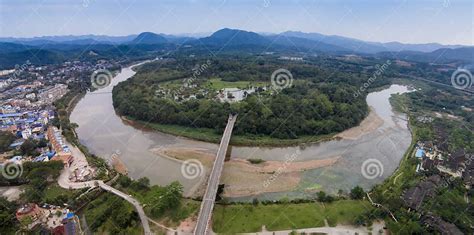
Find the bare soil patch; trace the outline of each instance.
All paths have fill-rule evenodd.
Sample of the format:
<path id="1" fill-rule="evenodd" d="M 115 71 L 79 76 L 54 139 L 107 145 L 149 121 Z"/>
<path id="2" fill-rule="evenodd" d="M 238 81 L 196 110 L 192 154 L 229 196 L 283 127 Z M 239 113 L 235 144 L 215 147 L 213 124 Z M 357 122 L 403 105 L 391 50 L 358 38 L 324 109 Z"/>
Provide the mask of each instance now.
<path id="1" fill-rule="evenodd" d="M 355 140 L 366 134 L 370 133 L 374 131 L 378 128 L 383 125 L 384 122 L 382 118 L 378 116 L 372 107 L 370 107 L 370 112 L 368 116 L 357 126 L 344 131 L 336 135 L 336 137 L 339 137 L 345 139 Z"/>
<path id="2" fill-rule="evenodd" d="M 221 183 L 225 184 L 224 196 L 229 197 L 235 197 L 257 195 L 262 193 L 290 191 L 295 189 L 301 181 L 301 172 L 307 170 L 330 166 L 336 163 L 340 158 L 340 156 L 335 156 L 330 158 L 317 160 L 287 162 L 281 161 L 268 161 L 258 164 L 253 164 L 244 159 L 231 159 L 225 163 Z M 194 148 L 172 148 L 168 149 L 157 149 L 152 151 L 162 156 L 182 161 L 193 159 L 199 160 L 204 166 L 210 169 L 214 159 L 214 155 L 208 152 L 204 149 Z"/>

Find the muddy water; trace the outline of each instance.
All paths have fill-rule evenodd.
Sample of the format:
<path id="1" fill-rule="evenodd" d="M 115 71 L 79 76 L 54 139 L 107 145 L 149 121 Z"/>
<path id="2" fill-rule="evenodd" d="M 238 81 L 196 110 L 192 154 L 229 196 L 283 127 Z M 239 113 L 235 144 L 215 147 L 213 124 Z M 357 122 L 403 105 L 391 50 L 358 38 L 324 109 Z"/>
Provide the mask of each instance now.
<path id="1" fill-rule="evenodd" d="M 331 166 L 303 172 L 301 181 L 297 189 L 291 192 L 269 193 L 260 197 L 271 200 L 284 197 L 295 198 L 314 195 L 314 191 L 321 189 L 327 192 L 336 193 L 341 189 L 347 192 L 352 188 L 357 185 L 368 189 L 381 182 L 392 174 L 398 166 L 412 139 L 410 132 L 407 126 L 406 115 L 393 112 L 389 99 L 392 94 L 408 92 L 407 86 L 392 85 L 391 87 L 382 91 L 369 94 L 366 101 L 384 121 L 383 125 L 371 132 L 365 134 L 354 140 L 337 140 L 325 142 L 304 147 L 272 148 L 251 148 L 247 147 L 233 148 L 233 155 L 244 158 L 261 158 L 267 160 L 280 160 L 284 161 L 289 158 L 299 161 L 304 161 L 310 159 L 323 159 L 338 156 L 342 156 L 338 162 Z M 277 179 L 272 183 L 279 183 Z"/>
<path id="2" fill-rule="evenodd" d="M 269 199 L 285 197 L 303 197 L 311 191 L 321 189 L 330 192 L 336 192 L 340 189 L 347 190 L 357 185 L 368 188 L 380 182 L 394 172 L 411 141 L 411 136 L 408 129 L 405 115 L 394 113 L 388 100 L 391 94 L 407 92 L 407 88 L 402 86 L 394 85 L 382 91 L 369 94 L 366 101 L 384 121 L 383 125 L 375 131 L 366 134 L 355 140 L 337 140 L 301 147 L 270 148 L 250 147 L 232 147 L 232 158 L 259 158 L 267 160 L 279 160 L 284 161 L 293 154 L 298 153 L 293 161 L 304 161 L 310 159 L 322 159 L 337 156 L 342 156 L 341 160 L 332 166 L 303 172 L 301 181 L 296 191 L 281 193 L 271 193 L 259 196 Z M 178 137 L 162 133 L 139 129 L 129 125 L 117 116 L 113 108 L 111 90 L 116 84 L 127 79 L 136 73 L 130 68 L 124 68 L 112 81 L 108 87 L 87 94 L 77 105 L 71 115 L 71 121 L 80 125 L 76 130 L 81 142 L 89 148 L 92 153 L 109 160 L 114 153 L 118 153 L 119 157 L 128 168 L 129 174 L 132 178 L 148 177 L 152 184 L 166 184 L 176 180 L 180 181 L 184 186 L 186 192 L 192 192 L 199 184 L 204 177 L 195 177 L 191 173 L 183 174 L 180 163 L 154 154 L 152 150 L 157 148 L 182 147 L 202 148 L 211 153 L 217 153 L 217 145 Z M 375 178 L 371 175 L 365 178 L 361 171 L 361 166 L 367 159 L 377 159 L 381 162 L 376 167 L 377 173 Z"/>

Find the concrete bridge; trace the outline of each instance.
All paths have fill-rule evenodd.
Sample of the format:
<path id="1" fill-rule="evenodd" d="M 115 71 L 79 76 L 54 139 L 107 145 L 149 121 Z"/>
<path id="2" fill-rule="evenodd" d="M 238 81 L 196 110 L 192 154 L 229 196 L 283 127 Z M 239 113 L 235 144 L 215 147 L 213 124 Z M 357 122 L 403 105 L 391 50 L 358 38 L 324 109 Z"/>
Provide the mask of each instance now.
<path id="1" fill-rule="evenodd" d="M 213 165 L 207 186 L 206 191 L 204 195 L 200 209 L 196 226 L 194 232 L 195 235 L 204 235 L 209 234 L 210 230 L 209 227 L 212 213 L 220 179 L 221 174 L 223 169 L 226 153 L 230 140 L 232 132 L 237 116 L 238 115 L 229 115 L 228 122 L 223 134 L 220 145 L 217 152 L 216 158 Z"/>

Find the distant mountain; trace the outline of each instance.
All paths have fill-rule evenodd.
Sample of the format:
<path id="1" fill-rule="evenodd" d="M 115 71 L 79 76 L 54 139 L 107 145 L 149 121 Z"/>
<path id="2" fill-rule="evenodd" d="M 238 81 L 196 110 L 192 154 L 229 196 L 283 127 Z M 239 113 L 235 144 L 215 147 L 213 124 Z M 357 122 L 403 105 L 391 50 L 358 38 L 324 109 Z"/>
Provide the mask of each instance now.
<path id="1" fill-rule="evenodd" d="M 167 43 L 168 41 L 166 38 L 160 35 L 150 32 L 142 32 L 144 33 L 140 33 L 136 38 L 131 41 L 132 44 L 158 44 Z"/>
<path id="2" fill-rule="evenodd" d="M 121 58 L 124 54 L 134 56 L 150 56 L 152 51 L 173 50 L 179 49 L 187 52 L 207 53 L 209 49 L 216 49 L 231 52 L 243 52 L 250 53 L 266 51 L 289 53 L 304 53 L 357 54 L 423 62 L 434 62 L 439 63 L 462 62 L 474 63 L 474 47 L 463 47 L 456 45 L 443 45 L 435 43 L 419 44 L 405 44 L 397 42 L 382 43 L 376 42 L 369 42 L 351 38 L 332 35 L 325 35 L 317 33 L 307 33 L 290 31 L 279 34 L 260 34 L 243 30 L 224 28 L 213 33 L 209 36 L 197 39 L 193 37 L 181 36 L 143 32 L 138 35 L 118 36 L 91 35 L 71 36 L 49 36 L 29 38 L 0 38 L 0 67 L 10 67 L 16 64 L 22 64 L 28 59 L 34 64 L 45 64 L 63 61 L 63 60 L 77 57 L 94 60 L 102 58 Z M 93 51 L 96 56 L 90 56 L 83 51 Z M 39 59 L 31 60 L 33 54 Z M 30 53 L 38 52 L 40 56 Z M 183 43 L 188 46 L 180 47 Z"/>
<path id="3" fill-rule="evenodd" d="M 32 49 L 33 47 L 26 45 L 19 44 L 15 43 L 5 42 L 0 42 L 0 53 L 6 53 L 17 52 Z"/>
<path id="4" fill-rule="evenodd" d="M 365 53 L 370 54 L 382 52 L 387 51 L 396 51 L 394 52 L 405 51 L 432 52 L 439 49 L 444 48 L 459 48 L 464 46 L 458 45 L 444 45 L 436 43 L 416 44 L 407 44 L 396 42 L 383 43 L 377 42 L 369 42 L 357 39 L 346 37 L 339 36 L 335 35 L 325 35 L 318 33 L 307 33 L 292 31 L 286 31 L 288 32 L 281 33 L 281 35 L 293 37 L 304 38 L 324 43 L 346 48 L 351 51 L 355 53 Z"/>
<path id="5" fill-rule="evenodd" d="M 349 52 L 349 49 L 335 45 L 333 45 L 308 39 L 296 37 L 277 35 L 273 36 L 267 36 L 265 37 L 271 40 L 271 44 L 275 45 L 284 46 L 295 51 L 307 53 L 318 52 Z"/>
<path id="6" fill-rule="evenodd" d="M 223 46 L 230 45 L 228 46 L 243 45 L 257 45 L 259 46 L 264 45 L 268 45 L 272 42 L 270 40 L 256 33 L 247 31 L 234 29 L 225 28 L 215 32 L 211 36 L 198 39 L 202 44 L 207 45 L 216 45 Z"/>
<path id="7" fill-rule="evenodd" d="M 208 37 L 198 39 L 194 44 L 212 46 L 216 46 L 221 50 L 226 50 L 261 51 L 265 50 L 282 51 L 288 51 L 303 52 L 307 53 L 312 52 L 332 52 L 349 51 L 346 48 L 319 42 L 319 43 L 309 39 L 288 36 L 280 35 L 266 35 L 266 36 L 253 32 L 235 29 L 225 28 L 217 31 Z"/>
<path id="8" fill-rule="evenodd" d="M 3 54 L 0 54 L 0 69 L 14 68 L 16 64 L 17 65 L 25 64 L 27 60 L 32 64 L 50 64 L 62 62 L 64 61 L 64 56 L 59 53 L 48 50 L 30 49 L 16 52 L 12 52 Z"/>
<path id="9" fill-rule="evenodd" d="M 309 39 L 317 42 L 327 44 L 344 48 L 348 51 L 355 53 L 366 53 L 370 54 L 379 52 L 383 51 L 387 51 L 387 49 L 380 45 L 373 45 L 364 41 L 340 36 L 332 35 L 330 36 L 317 33 L 307 33 L 290 31 L 279 34 L 288 37 L 293 37 Z"/>
<path id="10" fill-rule="evenodd" d="M 408 51 L 429 52 L 433 52 L 437 50 L 446 48 L 451 49 L 461 48 L 466 46 L 458 45 L 444 45 L 437 43 L 414 44 L 408 44 L 397 42 L 390 42 L 386 43 L 382 43 L 388 50 L 393 51 Z"/>
<path id="11" fill-rule="evenodd" d="M 88 40 L 93 40 L 101 43 L 114 44 L 118 44 L 131 41 L 138 35 L 117 36 L 95 35 L 68 35 L 66 36 L 47 36 L 27 38 L 0 37 L 0 42 L 11 42 L 24 44 L 29 45 L 40 45 L 50 43 L 74 43 L 75 41 Z"/>
<path id="12" fill-rule="evenodd" d="M 158 34 L 163 37 L 167 40 L 167 41 L 171 43 L 182 44 L 187 43 L 193 41 L 197 40 L 196 39 L 195 37 L 181 36 L 172 35 L 164 34 Z"/>
<path id="13" fill-rule="evenodd" d="M 474 64 L 474 47 L 463 47 L 454 49 L 448 48 L 443 48 L 436 50 L 432 52 L 426 53 L 414 51 L 402 51 L 397 53 L 385 52 L 378 53 L 377 56 L 385 57 L 395 59 L 401 59 L 411 61 L 415 61 L 429 63 L 447 63 L 458 62 Z"/>

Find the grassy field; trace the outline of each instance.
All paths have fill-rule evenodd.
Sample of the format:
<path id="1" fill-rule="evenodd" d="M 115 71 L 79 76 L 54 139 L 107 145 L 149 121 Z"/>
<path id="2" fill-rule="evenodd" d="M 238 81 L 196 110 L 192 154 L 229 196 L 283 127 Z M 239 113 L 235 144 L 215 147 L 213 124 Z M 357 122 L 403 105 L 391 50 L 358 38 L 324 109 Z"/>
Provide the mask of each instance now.
<path id="1" fill-rule="evenodd" d="M 366 201 L 341 200 L 328 204 L 314 203 L 292 204 L 264 205 L 252 206 L 254 205 L 234 205 L 226 206 L 216 205 L 213 216 L 213 228 L 215 232 L 227 234 L 249 232 L 260 232 L 263 224 L 269 231 L 288 230 L 299 228 L 303 228 L 320 227 L 324 226 L 324 219 L 327 219 L 330 226 L 334 226 L 338 224 L 351 224 L 355 217 L 371 208 L 370 204 Z"/>
<path id="2" fill-rule="evenodd" d="M 262 87 L 270 85 L 268 82 L 257 81 L 237 81 L 235 82 L 223 81 L 219 78 L 213 78 L 209 79 L 201 85 L 204 88 L 209 88 L 209 89 L 217 91 L 221 89 L 228 88 L 235 88 L 244 89 L 248 87 Z M 183 86 L 183 81 L 181 80 L 171 80 L 173 81 L 168 81 L 160 83 L 160 86 L 167 89 L 178 89 Z"/>
<path id="3" fill-rule="evenodd" d="M 52 184 L 47 187 L 44 192 L 43 200 L 47 202 L 51 202 L 55 201 L 58 197 L 63 197 L 70 198 L 78 191 L 76 190 L 70 190 L 62 188 L 58 185 L 56 184 Z"/>
<path id="4" fill-rule="evenodd" d="M 218 90 L 226 88 L 238 88 L 242 89 L 253 86 L 256 87 L 261 87 L 269 85 L 269 83 L 268 82 L 264 82 L 258 81 L 259 82 L 251 81 L 240 81 L 232 82 L 222 81 L 221 79 L 217 78 L 212 78 L 207 81 L 204 85 L 205 87 L 209 87 L 215 90 Z"/>
<path id="5" fill-rule="evenodd" d="M 231 145 L 238 146 L 289 146 L 307 143 L 309 143 L 332 140 L 334 133 L 329 135 L 311 136 L 305 136 L 295 139 L 280 139 L 267 136 L 243 135 L 233 135 L 231 141 Z M 166 125 L 154 123 L 147 123 L 136 120 L 130 117 L 126 118 L 140 125 L 162 132 L 178 136 L 181 136 L 197 140 L 214 143 L 219 143 L 222 137 L 220 133 L 216 133 L 215 130 L 207 128 L 193 128 L 176 125 Z"/>
<path id="6" fill-rule="evenodd" d="M 95 234 L 118 234 L 119 231 L 122 234 L 143 234 L 143 229 L 140 220 L 136 214 L 134 206 L 123 199 L 115 195 L 108 193 L 104 193 L 93 200 L 84 208 L 82 212 L 85 216 L 89 227 Z"/>

